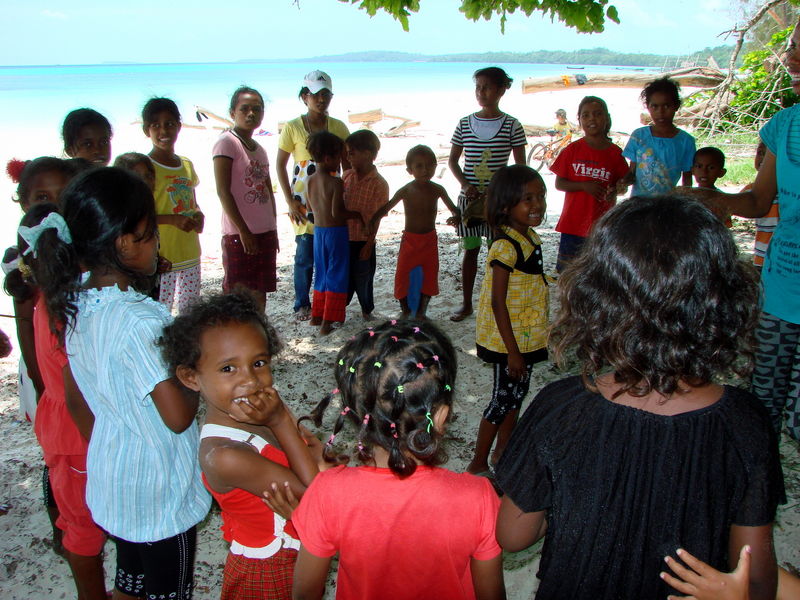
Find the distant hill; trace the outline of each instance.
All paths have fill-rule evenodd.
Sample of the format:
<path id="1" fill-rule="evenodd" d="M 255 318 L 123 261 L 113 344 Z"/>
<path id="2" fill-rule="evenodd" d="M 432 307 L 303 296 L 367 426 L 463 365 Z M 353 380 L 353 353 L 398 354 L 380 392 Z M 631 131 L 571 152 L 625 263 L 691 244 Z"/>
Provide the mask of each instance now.
<path id="1" fill-rule="evenodd" d="M 667 68 L 677 67 L 686 62 L 705 66 L 710 55 L 723 68 L 727 67 L 733 48 L 732 44 L 703 49 L 689 55 L 661 55 L 641 53 L 619 53 L 603 48 L 584 49 L 572 51 L 550 50 L 539 50 L 525 53 L 513 52 L 495 52 L 434 55 L 387 51 L 374 51 L 358 52 L 312 57 L 304 60 L 313 60 L 319 62 L 461 62 L 567 64 L 595 65 L 636 66 Z"/>

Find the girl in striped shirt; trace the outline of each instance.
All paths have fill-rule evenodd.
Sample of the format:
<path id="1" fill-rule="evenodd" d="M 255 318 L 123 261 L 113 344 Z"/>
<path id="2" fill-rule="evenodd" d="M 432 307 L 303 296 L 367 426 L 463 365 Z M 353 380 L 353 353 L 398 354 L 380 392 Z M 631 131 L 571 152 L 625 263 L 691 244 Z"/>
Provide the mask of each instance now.
<path id="1" fill-rule="evenodd" d="M 457 230 L 458 236 L 463 239 L 464 255 L 462 261 L 463 305 L 450 317 L 452 321 L 461 321 L 473 313 L 472 297 L 482 237 L 489 236 L 484 214 L 485 193 L 494 172 L 508 164 L 509 156 L 513 153 L 514 164 L 525 164 L 525 152 L 526 138 L 521 124 L 517 119 L 500 111 L 499 102 L 513 81 L 499 66 L 477 70 L 474 74 L 476 99 L 482 110 L 464 117 L 459 122 L 451 140 L 452 145 L 448 165 L 461 186 L 457 202 L 463 219 Z M 463 153 L 464 159 L 463 169 L 459 163 Z"/>

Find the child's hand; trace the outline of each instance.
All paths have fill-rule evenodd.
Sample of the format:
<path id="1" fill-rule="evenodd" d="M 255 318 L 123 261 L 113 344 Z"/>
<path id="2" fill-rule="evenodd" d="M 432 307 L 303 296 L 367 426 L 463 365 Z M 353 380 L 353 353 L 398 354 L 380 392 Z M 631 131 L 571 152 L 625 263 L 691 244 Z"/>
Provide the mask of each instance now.
<path id="1" fill-rule="evenodd" d="M 289 210 L 289 217 L 292 222 L 299 225 L 305 223 L 307 220 L 304 208 L 300 200 L 292 198 L 287 198 L 286 202 Z"/>
<path id="2" fill-rule="evenodd" d="M 205 219 L 204 215 L 201 211 L 197 211 L 193 216 L 193 219 L 195 223 L 194 228 L 198 234 L 203 232 Z"/>
<path id="3" fill-rule="evenodd" d="M 479 192 L 475 185 L 470 184 L 461 188 L 467 200 L 470 200 L 477 197 L 479 194 Z"/>
<path id="4" fill-rule="evenodd" d="M 374 237 L 371 237 L 365 244 L 361 250 L 358 257 L 359 260 L 362 261 L 368 260 L 372 254 L 374 247 Z"/>
<path id="5" fill-rule="evenodd" d="M 459 211 L 449 217 L 446 221 L 446 224 L 451 226 L 456 227 L 461 223 L 461 216 L 460 211 Z"/>
<path id="6" fill-rule="evenodd" d="M 157 274 L 161 274 L 166 273 L 170 271 L 172 267 L 172 262 L 160 255 L 158 255 L 158 259 L 156 271 Z"/>
<path id="7" fill-rule="evenodd" d="M 299 505 L 299 501 L 292 491 L 289 482 L 284 482 L 282 487 L 275 483 L 271 483 L 271 490 L 263 493 L 265 498 L 263 501 L 271 510 L 288 521 L 290 520 L 294 509 Z"/>
<path id="8" fill-rule="evenodd" d="M 595 180 L 583 182 L 583 188 L 584 192 L 591 195 L 598 200 L 605 201 L 607 193 L 607 186 L 600 182 Z"/>
<path id="9" fill-rule="evenodd" d="M 0 330 L 0 358 L 4 358 L 8 356 L 12 350 L 12 345 L 9 338 L 6 333 Z"/>
<path id="10" fill-rule="evenodd" d="M 251 232 L 247 231 L 240 231 L 239 236 L 245 254 L 258 254 L 258 243 L 255 237 Z"/>
<path id="11" fill-rule="evenodd" d="M 518 351 L 508 353 L 507 366 L 507 372 L 510 377 L 515 380 L 521 380 L 527 372 L 527 369 L 522 354 Z"/>
<path id="12" fill-rule="evenodd" d="M 231 402 L 228 414 L 233 419 L 240 422 L 262 425 L 272 428 L 280 424 L 281 419 L 290 416 L 277 391 L 271 387 L 267 387 L 245 398 L 237 399 Z"/>
<path id="13" fill-rule="evenodd" d="M 185 232 L 189 232 L 194 229 L 196 225 L 195 220 L 191 217 L 181 214 L 172 215 L 172 225 L 181 230 Z"/>
<path id="14" fill-rule="evenodd" d="M 750 546 L 746 545 L 740 551 L 739 562 L 735 571 L 731 573 L 724 573 L 717 570 L 682 549 L 677 550 L 678 555 L 688 568 L 682 565 L 670 556 L 665 557 L 665 561 L 670 568 L 677 577 L 665 572 L 660 573 L 660 577 L 669 585 L 683 594 L 688 594 L 683 598 L 690 598 L 696 600 L 749 600 L 749 574 L 751 555 Z M 682 597 L 670 595 L 668 600 L 677 600 Z"/>

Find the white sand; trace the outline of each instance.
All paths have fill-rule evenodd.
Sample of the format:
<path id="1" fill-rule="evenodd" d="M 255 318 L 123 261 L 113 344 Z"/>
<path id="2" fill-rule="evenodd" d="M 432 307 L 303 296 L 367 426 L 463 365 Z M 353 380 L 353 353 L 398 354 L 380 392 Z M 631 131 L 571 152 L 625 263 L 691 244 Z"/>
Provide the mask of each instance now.
<path id="1" fill-rule="evenodd" d="M 16 373 L 17 351 L 10 357 L 0 361 L 0 428 L 5 442 L 0 450 L 0 501 L 12 505 L 9 513 L 0 517 L 0 597 L 6 599 L 73 598 L 75 594 L 67 564 L 49 549 L 50 527 L 41 502 L 41 455 L 29 423 L 20 420 L 17 413 Z M 318 338 L 313 327 L 292 320 L 292 268 L 294 241 L 282 199 L 278 193 L 280 243 L 278 291 L 268 299 L 268 313 L 286 342 L 286 351 L 273 362 L 276 385 L 285 401 L 299 414 L 305 414 L 333 385 L 331 373 L 334 357 L 344 340 L 364 326 L 357 303 L 350 304 L 346 325 L 326 338 Z M 457 237 L 444 223 L 448 213 L 442 209 L 439 219 L 441 295 L 432 300 L 428 315 L 442 326 L 458 350 L 460 366 L 455 420 L 450 428 L 450 469 L 463 470 L 470 458 L 478 422 L 491 389 L 491 370 L 476 358 L 474 348 L 474 316 L 457 325 L 446 318 L 460 305 L 460 260 Z M 412 96 L 367 96 L 351 98 L 336 96 L 331 114 L 344 120 L 347 114 L 382 107 L 386 113 L 406 116 L 422 121 L 421 126 L 398 139 L 383 139 L 378 163 L 401 161 L 409 147 L 423 142 L 439 153 L 448 153 L 450 136 L 458 118 L 476 109 L 474 98 L 431 93 Z M 639 125 L 638 90 L 579 90 L 523 96 L 516 85 L 503 101 L 503 109 L 528 124 L 550 125 L 556 108 L 564 107 L 572 116 L 582 95 L 595 93 L 609 101 L 615 130 L 628 132 Z M 218 132 L 183 129 L 177 151 L 192 159 L 200 175 L 199 202 L 206 215 L 206 232 L 202 235 L 204 288 L 220 289 L 219 204 L 215 196 L 210 151 Z M 402 212 L 395 211 L 384 222 L 379 233 L 378 270 L 375 281 L 376 316 L 387 319 L 398 312 L 393 293 L 394 266 L 403 222 Z M 227 550 L 219 532 L 219 515 L 214 513 L 201 525 L 195 577 L 198 600 L 218 598 L 223 564 Z M 782 511 L 776 532 L 778 561 L 800 566 L 800 538 L 797 509 L 798 487 L 794 476 L 790 509 Z M 506 556 L 506 579 L 510 598 L 527 598 L 535 588 L 536 551 Z M 541 229 L 547 271 L 553 271 L 558 237 L 553 230 L 564 199 L 554 188 L 554 176 L 544 173 L 549 193 L 547 223 Z M 61 151 L 56 136 L 46 133 L 35 144 L 31 139 L 3 142 L 0 157 L 4 164 L 12 155 L 27 158 Z M 115 124 L 114 153 L 149 150 L 149 144 L 137 125 Z M 0 238 L 6 246 L 12 244 L 20 213 L 17 207 L 4 202 L 0 222 Z M 404 166 L 378 167 L 393 191 L 409 180 Z M 536 368 L 531 388 L 533 392 L 560 375 L 547 365 Z M 296 117 L 301 106 L 284 102 L 293 112 L 267 115 L 264 127 L 275 132 L 274 122 Z M 445 167 L 440 180 L 455 200 L 459 186 Z M 113 544 L 106 544 L 106 562 L 110 589 L 114 562 Z M 274 162 L 277 136 L 259 138 Z M 0 184 L 0 197 L 9 198 L 14 188 L 5 177 Z M 12 320 L 0 318 L 0 326 L 14 338 Z M 12 311 L 9 299 L 0 295 L 0 313 Z M 783 450 L 797 464 L 797 447 L 786 445 Z M 476 295 L 483 275 L 479 273 Z"/>

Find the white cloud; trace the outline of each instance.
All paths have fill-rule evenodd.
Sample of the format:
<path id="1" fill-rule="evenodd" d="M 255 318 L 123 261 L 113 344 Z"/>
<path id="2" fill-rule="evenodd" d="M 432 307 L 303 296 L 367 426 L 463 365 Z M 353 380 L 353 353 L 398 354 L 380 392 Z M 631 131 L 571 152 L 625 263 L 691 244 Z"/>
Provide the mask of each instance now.
<path id="1" fill-rule="evenodd" d="M 63 20 L 67 20 L 67 16 L 64 12 L 49 10 L 50 9 L 45 9 L 41 11 L 42 16 L 53 19 Z"/>

